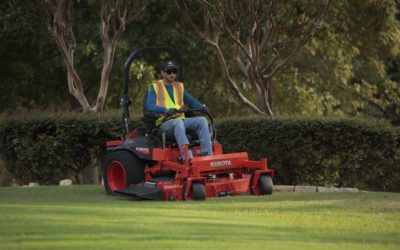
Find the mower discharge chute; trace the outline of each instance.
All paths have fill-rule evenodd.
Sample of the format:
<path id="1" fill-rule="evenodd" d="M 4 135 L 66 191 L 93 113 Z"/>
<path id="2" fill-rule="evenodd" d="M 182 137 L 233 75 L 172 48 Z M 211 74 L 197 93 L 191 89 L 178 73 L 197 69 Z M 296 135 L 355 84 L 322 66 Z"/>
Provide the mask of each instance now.
<path id="1" fill-rule="evenodd" d="M 103 180 L 106 191 L 109 195 L 121 194 L 135 196 L 141 198 L 155 200 L 203 200 L 207 197 L 214 197 L 240 194 L 250 192 L 255 195 L 270 195 L 273 191 L 273 185 L 272 178 L 275 172 L 267 167 L 267 158 L 256 161 L 249 160 L 247 152 L 223 154 L 222 145 L 216 141 L 216 132 L 211 114 L 201 114 L 208 117 L 210 121 L 210 129 L 213 139 L 213 156 L 202 156 L 198 140 L 195 135 L 188 135 L 194 158 L 189 163 L 188 156 L 188 146 L 182 145 L 186 161 L 182 161 L 178 146 L 173 138 L 167 138 L 155 125 L 155 121 L 159 116 L 153 113 L 144 113 L 143 126 L 131 129 L 129 125 L 130 120 L 128 91 L 129 71 L 132 61 L 149 53 L 169 53 L 181 65 L 178 75 L 178 81 L 181 76 L 183 70 L 180 58 L 174 48 L 165 47 L 136 49 L 128 58 L 125 64 L 123 95 L 121 101 L 123 108 L 123 121 L 125 134 L 123 138 L 107 142 L 107 155 L 104 164 Z M 189 110 L 181 112 L 200 114 L 202 110 Z"/>

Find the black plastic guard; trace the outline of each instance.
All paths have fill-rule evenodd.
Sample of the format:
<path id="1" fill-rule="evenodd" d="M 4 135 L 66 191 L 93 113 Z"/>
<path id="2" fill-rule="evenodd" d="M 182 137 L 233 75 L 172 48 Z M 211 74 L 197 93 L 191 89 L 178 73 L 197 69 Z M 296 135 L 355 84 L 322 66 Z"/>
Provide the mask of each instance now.
<path id="1" fill-rule="evenodd" d="M 127 188 L 124 190 L 117 190 L 116 192 L 121 194 L 139 197 L 140 198 L 152 200 L 163 200 L 163 191 L 160 189 L 156 187 L 156 183 L 150 182 L 141 182 L 143 183 L 136 184 Z"/>

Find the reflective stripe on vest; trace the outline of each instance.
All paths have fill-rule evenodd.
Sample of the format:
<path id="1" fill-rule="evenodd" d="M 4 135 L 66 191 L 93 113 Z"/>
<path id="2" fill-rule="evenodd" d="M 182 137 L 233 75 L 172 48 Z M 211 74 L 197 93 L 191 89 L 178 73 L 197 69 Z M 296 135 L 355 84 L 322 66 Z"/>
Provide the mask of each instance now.
<path id="1" fill-rule="evenodd" d="M 157 97 L 156 102 L 156 106 L 167 107 L 167 99 L 166 92 L 167 92 L 162 82 L 163 81 L 159 81 L 154 84 L 153 83 L 154 87 Z"/>
<path id="2" fill-rule="evenodd" d="M 183 84 L 174 81 L 172 84 L 173 85 L 174 93 L 174 97 L 175 103 L 181 107 L 183 107 Z"/>
<path id="3" fill-rule="evenodd" d="M 153 83 L 152 85 L 156 93 L 157 97 L 156 101 L 156 105 L 165 108 L 169 109 L 170 108 L 174 108 L 178 110 L 182 108 L 184 104 L 183 98 L 184 88 L 182 83 L 173 81 L 175 82 L 172 83 L 173 89 L 174 101 L 173 101 L 165 87 L 163 82 L 164 81 L 160 80 L 158 81 Z M 183 119 L 185 117 L 183 113 L 180 113 L 173 117 L 174 118 L 179 118 Z M 163 118 L 161 118 L 156 121 L 156 125 L 160 125 Z"/>

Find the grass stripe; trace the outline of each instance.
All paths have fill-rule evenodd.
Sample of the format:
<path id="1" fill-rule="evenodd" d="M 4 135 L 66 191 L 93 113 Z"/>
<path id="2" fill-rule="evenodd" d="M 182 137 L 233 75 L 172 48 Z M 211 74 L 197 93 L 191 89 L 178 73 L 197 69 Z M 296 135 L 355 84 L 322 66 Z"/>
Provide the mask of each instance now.
<path id="1" fill-rule="evenodd" d="M 225 248 L 236 249 L 400 249 L 400 194 L 367 192 L 349 193 L 276 193 L 271 196 L 241 196 L 210 199 L 204 202 L 170 202 L 136 201 L 129 199 L 107 196 L 100 186 L 73 186 L 69 187 L 10 188 L 0 188 L 0 249 L 218 249 Z"/>

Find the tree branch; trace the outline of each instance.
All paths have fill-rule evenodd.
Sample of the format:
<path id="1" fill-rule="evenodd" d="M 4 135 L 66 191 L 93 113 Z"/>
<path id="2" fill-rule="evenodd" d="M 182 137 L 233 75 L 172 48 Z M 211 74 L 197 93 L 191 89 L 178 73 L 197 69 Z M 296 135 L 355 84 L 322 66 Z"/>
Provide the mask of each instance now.
<path id="1" fill-rule="evenodd" d="M 307 44 L 316 31 L 322 20 L 326 15 L 328 10 L 331 3 L 331 0 L 326 0 L 326 3 L 322 8 L 313 25 L 310 25 L 310 26 L 305 33 L 306 33 L 305 37 L 301 40 L 283 60 L 268 74 L 265 74 L 268 69 L 268 67 L 263 69 L 261 73 L 265 79 L 269 79 L 270 78 L 278 72 L 281 68 L 287 64 L 287 63 L 298 51 L 300 49 L 306 44 Z M 289 46 L 285 46 L 286 49 Z"/>
<path id="2" fill-rule="evenodd" d="M 233 88 L 234 92 L 242 102 L 250 108 L 255 112 L 260 114 L 264 114 L 265 113 L 261 110 L 244 96 L 237 85 L 230 76 L 230 75 L 224 56 L 221 51 L 219 47 L 220 46 L 215 46 L 215 49 L 217 53 L 219 61 L 220 61 L 222 67 L 223 73 L 224 78 L 232 88 Z"/>
<path id="3" fill-rule="evenodd" d="M 299 6 L 304 7 L 303 0 L 297 5 L 279 0 L 249 0 L 245 1 L 225 0 L 212 1 L 204 0 L 197 0 L 202 4 L 203 10 L 202 16 L 203 20 L 203 26 L 195 23 L 194 19 L 189 12 L 189 5 L 187 0 L 182 0 L 184 7 L 184 13 L 189 23 L 194 29 L 216 52 L 222 69 L 224 81 L 230 86 L 241 101 L 255 112 L 261 114 L 273 114 L 272 87 L 272 78 L 313 36 L 319 24 L 325 16 L 332 0 L 326 0 L 315 16 L 310 17 L 299 15 L 294 19 L 296 11 L 302 10 Z M 232 61 L 247 79 L 257 98 L 257 105 L 255 105 L 246 98 L 230 75 L 230 70 L 225 59 L 227 55 L 233 55 Z M 233 51 L 227 50 L 223 52 L 218 41 L 220 36 L 226 43 L 233 46 Z"/>

